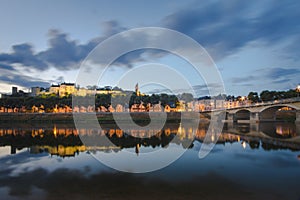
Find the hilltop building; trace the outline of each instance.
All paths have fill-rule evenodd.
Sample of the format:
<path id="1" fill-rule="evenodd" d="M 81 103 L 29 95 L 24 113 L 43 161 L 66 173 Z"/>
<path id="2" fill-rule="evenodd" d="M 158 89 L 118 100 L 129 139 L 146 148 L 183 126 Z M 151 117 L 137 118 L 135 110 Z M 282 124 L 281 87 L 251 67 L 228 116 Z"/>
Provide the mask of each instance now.
<path id="1" fill-rule="evenodd" d="M 49 93 L 54 94 L 55 94 L 59 95 L 60 85 L 51 85 L 49 89 Z"/>
<path id="2" fill-rule="evenodd" d="M 53 84 L 48 88 L 45 89 L 40 87 L 32 87 L 31 90 L 31 96 L 48 95 L 53 95 L 61 97 L 72 95 L 81 96 L 91 95 L 98 94 L 110 94 L 113 96 L 120 95 L 124 95 L 123 91 L 121 90 L 113 90 L 111 86 L 106 86 L 103 88 L 99 88 L 89 89 L 76 87 L 75 83 L 67 83 L 63 82 L 65 83 L 57 84 L 58 85 Z"/>
<path id="3" fill-rule="evenodd" d="M 18 94 L 18 90 L 17 87 L 12 87 L 12 95 L 17 95 Z"/>
<path id="4" fill-rule="evenodd" d="M 76 94 L 76 90 L 75 85 L 74 83 L 62 83 L 61 85 L 60 83 L 59 90 L 59 96 L 61 97 L 70 95 L 75 94 Z"/>
<path id="5" fill-rule="evenodd" d="M 41 92 L 41 88 L 39 87 L 32 87 L 31 90 L 31 96 L 36 96 Z"/>
<path id="6" fill-rule="evenodd" d="M 22 90 L 18 90 L 18 88 L 14 86 L 12 87 L 12 91 L 11 95 L 7 94 L 3 94 L 2 93 L 1 98 L 4 97 L 10 96 L 17 97 L 25 97 L 30 95 L 30 93 L 25 92 Z"/>

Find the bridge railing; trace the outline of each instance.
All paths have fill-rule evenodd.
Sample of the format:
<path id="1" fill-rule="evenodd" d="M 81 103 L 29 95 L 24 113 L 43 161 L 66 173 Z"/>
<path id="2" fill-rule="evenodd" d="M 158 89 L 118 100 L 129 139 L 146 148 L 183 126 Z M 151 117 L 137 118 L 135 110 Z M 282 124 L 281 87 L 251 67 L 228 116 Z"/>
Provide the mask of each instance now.
<path id="1" fill-rule="evenodd" d="M 231 108 L 241 108 L 250 107 L 263 106 L 279 104 L 285 103 L 283 104 L 290 103 L 298 102 L 300 101 L 300 97 L 296 97 L 294 98 L 282 99 L 271 101 L 265 101 L 258 103 L 247 103 L 247 104 L 234 107 Z"/>
<path id="2" fill-rule="evenodd" d="M 289 103 L 300 102 L 300 97 L 297 97 L 293 98 L 283 99 L 271 101 L 267 101 L 256 103 L 246 103 L 241 105 L 241 104 L 237 106 L 232 106 L 228 108 L 228 107 L 226 108 L 224 105 L 224 109 L 229 109 L 244 108 L 254 107 L 263 106 L 273 105 L 280 104 L 285 104 Z M 212 109 L 210 110 L 205 110 L 208 111 L 216 111 L 221 109 Z"/>

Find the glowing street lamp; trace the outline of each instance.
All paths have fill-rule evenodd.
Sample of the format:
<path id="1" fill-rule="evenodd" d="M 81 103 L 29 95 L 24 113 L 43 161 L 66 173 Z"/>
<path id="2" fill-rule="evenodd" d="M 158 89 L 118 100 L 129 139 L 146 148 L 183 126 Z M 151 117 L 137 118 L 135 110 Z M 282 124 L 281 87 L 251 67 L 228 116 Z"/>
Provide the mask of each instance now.
<path id="1" fill-rule="evenodd" d="M 300 84 L 298 84 L 296 88 L 297 96 L 298 97 L 299 97 L 300 89 Z"/>
<path id="2" fill-rule="evenodd" d="M 245 101 L 247 97 L 245 96 L 241 96 L 240 101 L 242 105 L 245 105 Z"/>

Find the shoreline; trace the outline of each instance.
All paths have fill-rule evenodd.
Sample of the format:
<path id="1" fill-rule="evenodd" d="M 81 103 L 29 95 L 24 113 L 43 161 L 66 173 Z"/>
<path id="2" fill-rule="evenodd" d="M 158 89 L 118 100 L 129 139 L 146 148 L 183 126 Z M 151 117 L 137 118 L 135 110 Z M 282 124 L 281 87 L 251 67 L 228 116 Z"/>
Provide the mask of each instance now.
<path id="1" fill-rule="evenodd" d="M 27 123 L 34 123 L 38 122 L 49 123 L 74 123 L 74 119 L 73 115 L 81 115 L 85 119 L 84 116 L 89 116 L 96 115 L 98 121 L 105 123 L 112 124 L 116 123 L 114 117 L 116 114 L 118 121 L 126 123 L 132 120 L 137 123 L 141 123 L 141 125 L 150 123 L 150 115 L 154 121 L 166 120 L 166 122 L 176 123 L 180 123 L 182 121 L 188 121 L 199 120 L 202 122 L 210 122 L 210 117 L 206 113 L 188 112 L 130 112 L 98 112 L 96 113 L 0 113 L 0 123 L 18 122 Z M 264 120 L 260 121 L 242 120 L 238 120 L 238 122 L 232 122 L 227 120 L 223 120 L 224 123 L 245 123 L 276 122 L 296 122 L 288 116 L 286 117 L 281 117 L 276 120 Z M 83 122 L 86 121 L 87 122 L 89 120 L 83 120 Z M 129 113 L 130 119 L 128 116 Z M 89 117 L 85 118 L 88 119 Z"/>
<path id="2" fill-rule="evenodd" d="M 99 122 L 115 123 L 114 116 L 115 115 L 122 119 L 120 120 L 125 122 L 131 120 L 131 119 L 128 119 L 128 113 L 133 121 L 138 122 L 150 122 L 149 112 L 143 112 L 121 113 L 99 112 L 97 113 L 0 113 L 0 123 L 13 122 L 74 122 L 73 115 L 96 115 Z M 179 122 L 182 120 L 188 120 L 207 119 L 203 117 L 200 117 L 200 113 L 190 112 L 170 112 L 166 113 L 160 112 L 154 112 L 150 115 L 156 120 L 161 120 L 165 119 L 165 113 L 167 118 L 167 122 Z"/>

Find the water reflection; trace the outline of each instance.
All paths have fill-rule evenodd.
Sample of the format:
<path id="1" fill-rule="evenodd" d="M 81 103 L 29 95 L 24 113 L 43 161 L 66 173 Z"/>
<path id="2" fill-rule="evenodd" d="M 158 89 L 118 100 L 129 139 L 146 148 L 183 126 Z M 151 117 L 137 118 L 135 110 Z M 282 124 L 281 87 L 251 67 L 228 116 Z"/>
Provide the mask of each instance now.
<path id="1" fill-rule="evenodd" d="M 299 126 L 294 124 L 276 123 L 266 123 L 264 124 L 226 124 L 211 154 L 201 160 L 197 157 L 199 148 L 206 135 L 208 124 L 202 124 L 196 129 L 175 124 L 167 124 L 163 130 L 121 130 L 114 125 L 107 125 L 101 130 L 84 129 L 76 130 L 73 124 L 58 124 L 54 125 L 42 124 L 35 124 L 31 126 L 22 124 L 0 124 L 0 199 L 133 199 L 137 198 L 146 199 L 197 199 L 266 199 L 299 199 L 300 195 L 298 184 L 300 176 L 300 155 Z M 136 174 L 120 173 L 108 168 L 92 158 L 91 154 L 99 152 L 106 155 L 121 154 L 121 151 L 129 150 L 138 154 L 138 160 L 143 152 L 162 148 L 186 148 L 187 150 L 183 156 L 166 168 L 147 174 Z M 109 146 L 100 143 L 96 146 L 89 146 L 82 144 L 80 137 L 97 138 L 102 137 L 107 138 L 115 145 Z M 216 140 L 218 135 L 211 135 L 211 141 Z"/>
<path id="2" fill-rule="evenodd" d="M 209 199 L 224 199 L 224 195 L 228 199 L 245 199 L 245 193 L 249 195 L 248 190 L 217 173 L 211 173 L 201 176 L 197 176 L 183 183 L 174 181 L 176 182 L 171 183 L 167 181 L 159 179 L 154 179 L 150 177 L 143 177 L 135 175 L 122 173 L 98 173 L 89 177 L 83 176 L 81 171 L 77 170 L 63 169 L 59 169 L 53 172 L 49 172 L 43 169 L 37 169 L 27 173 L 25 177 L 19 176 L 12 178 L 7 176 L 1 180 L 6 184 L 0 184 L 0 187 L 4 185 L 10 189 L 10 194 L 17 197 L 30 197 L 29 199 L 90 199 L 119 199 L 117 200 L 127 199 L 199 199 L 199 197 L 209 197 Z M 44 192 L 38 193 L 31 188 L 38 188 Z M 217 188 L 218 192 L 213 192 L 213 188 Z M 269 195 L 273 200 L 274 195 Z M 38 194 L 32 195 L 33 191 Z M 27 182 L 27 184 L 22 183 Z"/>
<path id="3" fill-rule="evenodd" d="M 247 134 L 251 132 L 260 132 L 273 138 L 291 138 L 295 137 L 300 134 L 299 133 L 300 129 L 298 131 L 295 123 L 269 123 L 265 122 L 267 123 L 237 123 L 225 124 L 225 127 L 230 127 L 230 129 L 234 129 L 239 132 L 245 134 Z"/>
<path id="4" fill-rule="evenodd" d="M 58 124 L 49 126 L 35 126 L 35 128 L 25 127 L 15 125 L 12 129 L 12 126 L 5 127 L 5 126 L 0 127 L 0 146 L 11 146 L 10 154 L 15 154 L 17 150 L 29 148 L 31 154 L 36 154 L 45 152 L 55 156 L 66 157 L 75 156 L 82 152 L 91 152 L 102 151 L 108 153 L 112 151 L 117 152 L 123 149 L 134 149 L 137 154 L 141 153 L 141 146 L 145 149 L 168 148 L 169 143 L 173 143 L 185 148 L 193 148 L 193 141 L 197 141 L 202 142 L 206 136 L 206 132 L 208 128 L 208 124 L 200 124 L 198 128 L 194 129 L 190 127 L 184 127 L 180 124 L 168 124 L 161 130 L 121 130 L 115 125 L 107 125 L 100 130 L 90 129 L 81 129 L 77 130 L 73 125 L 66 125 Z M 225 124 L 223 131 L 219 138 L 217 135 L 211 135 L 211 142 L 214 142 L 218 137 L 217 144 L 233 143 L 238 142 L 245 148 L 249 145 L 252 150 L 261 147 L 266 150 L 275 149 L 281 149 L 300 150 L 299 132 L 295 124 L 281 123 L 262 123 L 260 124 Z M 99 142 L 95 145 L 89 146 L 83 144 L 80 138 L 87 138 L 97 141 L 101 141 L 102 136 L 107 138 L 113 143 L 109 144 Z"/>
<path id="5" fill-rule="evenodd" d="M 278 124 L 274 124 L 272 123 L 273 124 L 269 124 L 266 126 L 261 126 L 260 128 L 263 132 L 271 137 L 278 138 L 291 138 L 295 137 L 300 134 L 297 134 L 296 126 L 297 125 L 293 123 L 289 124 L 283 123 Z"/>

